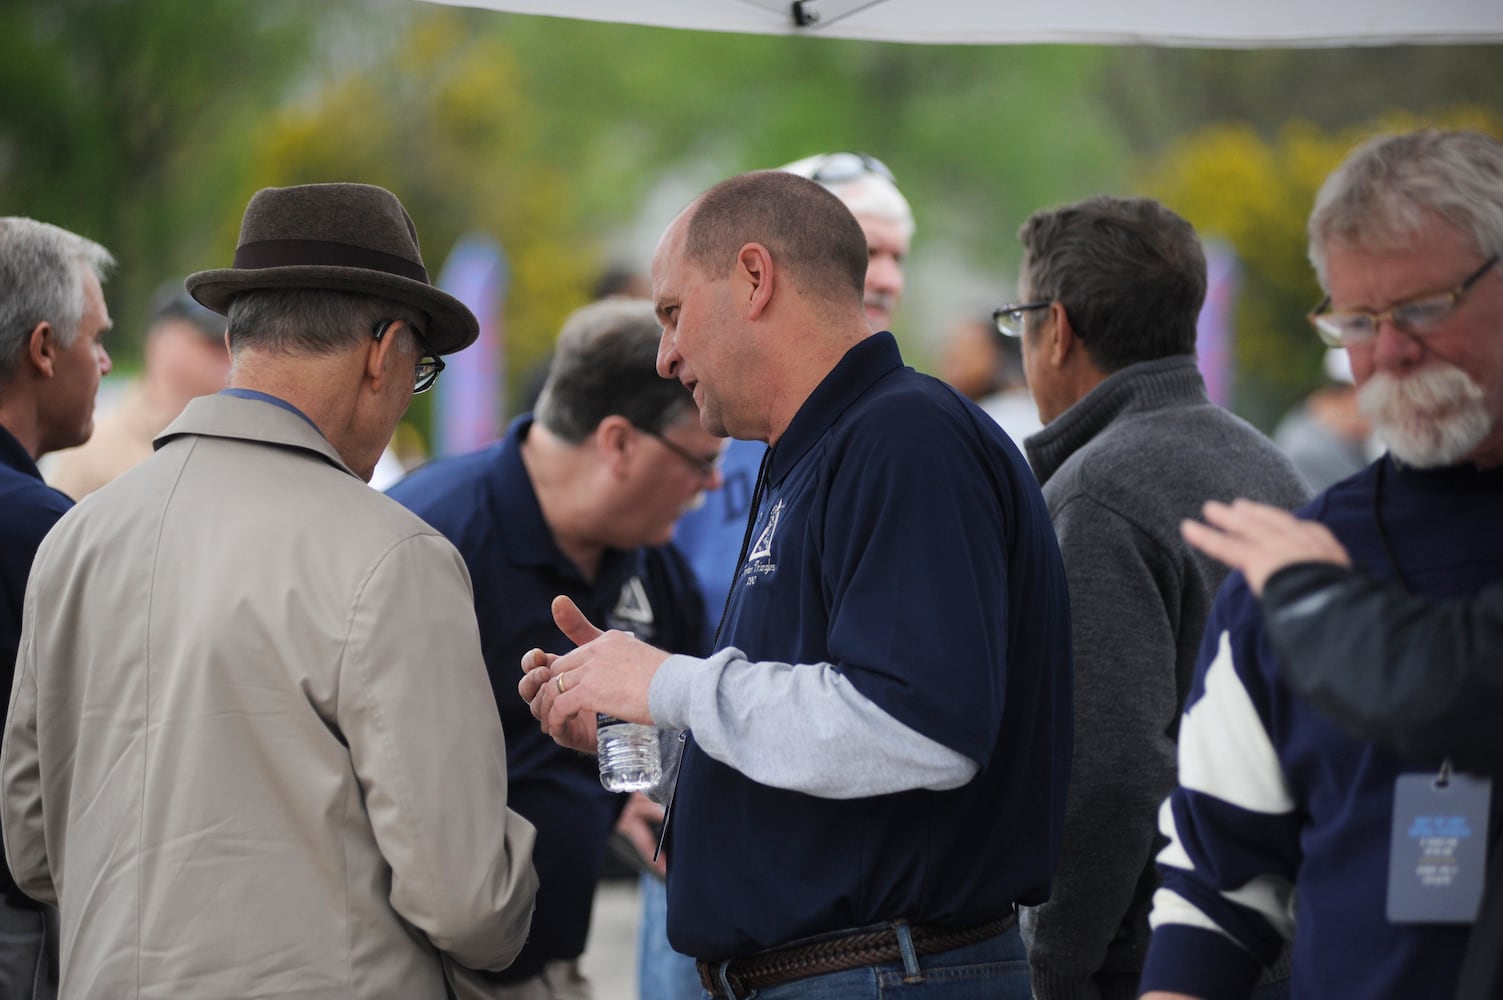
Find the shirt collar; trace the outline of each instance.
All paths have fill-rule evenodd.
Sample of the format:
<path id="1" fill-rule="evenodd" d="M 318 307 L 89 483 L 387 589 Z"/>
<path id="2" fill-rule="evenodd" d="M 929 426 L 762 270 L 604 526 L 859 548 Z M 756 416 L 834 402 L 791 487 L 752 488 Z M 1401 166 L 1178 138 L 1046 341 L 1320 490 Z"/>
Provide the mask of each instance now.
<path id="1" fill-rule="evenodd" d="M 768 474 L 770 483 L 777 484 L 795 467 L 806 452 L 820 439 L 848 408 L 882 377 L 903 366 L 903 360 L 894 336 L 886 331 L 870 335 L 852 346 L 803 403 L 773 449 Z"/>
<path id="2" fill-rule="evenodd" d="M 34 459 L 22 444 L 4 426 L 0 424 L 0 463 L 37 480 L 43 479 Z"/>

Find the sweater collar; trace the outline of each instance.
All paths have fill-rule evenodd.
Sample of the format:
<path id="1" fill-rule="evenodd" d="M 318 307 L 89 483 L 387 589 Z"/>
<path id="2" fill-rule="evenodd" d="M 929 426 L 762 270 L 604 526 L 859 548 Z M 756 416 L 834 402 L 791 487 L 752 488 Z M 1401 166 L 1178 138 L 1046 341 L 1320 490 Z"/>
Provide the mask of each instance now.
<path id="1" fill-rule="evenodd" d="M 1175 355 L 1133 364 L 1114 372 L 1042 429 L 1026 440 L 1025 447 L 1029 461 L 1040 484 L 1044 483 L 1078 450 L 1094 438 L 1106 427 L 1126 415 L 1174 406 L 1210 403 L 1204 382 L 1192 355 Z"/>

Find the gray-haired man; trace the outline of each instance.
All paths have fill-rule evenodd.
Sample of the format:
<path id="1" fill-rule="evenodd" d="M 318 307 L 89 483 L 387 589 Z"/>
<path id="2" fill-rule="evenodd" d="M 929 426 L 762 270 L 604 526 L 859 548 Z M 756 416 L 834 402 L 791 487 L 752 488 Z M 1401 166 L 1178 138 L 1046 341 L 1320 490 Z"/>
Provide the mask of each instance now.
<path id="1" fill-rule="evenodd" d="M 1159 858 L 1164 884 L 1153 904 L 1154 934 L 1142 985 L 1150 997 L 1242 996 L 1285 938 L 1293 938 L 1292 988 L 1295 997 L 1448 998 L 1452 996 L 1484 878 L 1481 862 L 1503 819 L 1494 772 L 1460 774 L 1442 752 L 1397 752 L 1345 734 L 1289 686 L 1268 637 L 1261 608 L 1245 579 L 1235 575 L 1214 602 L 1180 731 L 1179 782 L 1160 815 L 1169 843 Z M 1426 598 L 1467 599 L 1503 578 L 1503 227 L 1503 142 L 1478 133 L 1428 130 L 1374 138 L 1351 153 L 1319 192 L 1309 225 L 1310 256 L 1327 296 L 1311 315 L 1323 339 L 1347 348 L 1362 405 L 1390 453 L 1317 497 L 1301 514 L 1326 526 L 1364 574 Z"/>
<path id="2" fill-rule="evenodd" d="M 44 454 L 83 443 L 92 432 L 95 395 L 102 375 L 110 371 L 110 359 L 102 341 L 111 324 L 100 283 L 114 260 L 101 245 L 55 226 L 23 218 L 0 218 L 0 511 L 0 672 L 7 695 L 20 639 L 24 594 L 33 559 L 44 536 L 73 504 L 67 496 L 45 485 L 35 461 Z M 57 995 L 56 913 L 20 892 L 7 866 L 0 865 L 0 996 L 25 998 Z"/>

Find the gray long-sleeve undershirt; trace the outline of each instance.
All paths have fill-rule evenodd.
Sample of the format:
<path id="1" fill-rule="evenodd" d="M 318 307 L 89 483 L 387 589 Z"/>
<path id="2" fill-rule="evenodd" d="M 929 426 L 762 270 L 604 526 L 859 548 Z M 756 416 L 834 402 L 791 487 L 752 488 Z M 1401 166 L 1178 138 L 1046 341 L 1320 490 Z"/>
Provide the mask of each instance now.
<path id="1" fill-rule="evenodd" d="M 765 785 L 832 799 L 849 799 L 918 789 L 947 790 L 967 784 L 980 768 L 976 762 L 901 723 L 859 692 L 831 663 L 796 665 L 773 662 L 752 662 L 738 649 L 728 647 L 705 659 L 682 655 L 669 656 L 654 676 L 649 689 L 649 708 L 658 727 L 691 730 L 699 747 L 716 760 Z"/>

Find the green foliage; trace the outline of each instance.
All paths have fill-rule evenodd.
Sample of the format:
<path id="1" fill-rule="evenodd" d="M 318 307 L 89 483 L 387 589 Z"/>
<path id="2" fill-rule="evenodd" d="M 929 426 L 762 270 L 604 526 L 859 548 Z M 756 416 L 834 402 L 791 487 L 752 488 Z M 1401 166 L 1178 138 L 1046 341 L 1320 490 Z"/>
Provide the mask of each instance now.
<path id="1" fill-rule="evenodd" d="M 608 245 L 638 220 L 658 186 L 683 178 L 669 214 L 707 183 L 741 170 L 768 167 L 827 149 L 869 149 L 894 166 L 921 219 L 914 259 L 932 232 L 976 259 L 976 270 L 996 274 L 1017 255 L 1011 232 L 1036 202 L 1082 196 L 1120 175 L 1127 146 L 1093 104 L 1094 69 L 1105 61 L 1101 49 L 1041 48 L 997 52 L 969 47 L 940 48 L 672 31 L 415 5 L 392 36 L 390 48 L 277 114 L 259 134 L 239 204 L 257 186 L 339 178 L 386 184 L 402 196 L 418 223 L 431 268 L 436 270 L 452 241 L 469 229 L 485 229 L 505 244 L 514 274 L 505 317 L 512 397 L 529 368 L 545 355 L 565 314 L 580 303 L 607 261 Z M 1079 129 L 1040 129 L 1037 109 L 1020 95 L 1046 90 Z M 630 262 L 645 272 L 648 263 L 642 251 Z M 668 215 L 644 224 L 660 229 Z"/>
<path id="2" fill-rule="evenodd" d="M 140 334 L 136 320 L 155 284 L 203 264 L 202 221 L 220 210 L 223 186 L 202 181 L 217 175 L 242 136 L 230 131 L 258 101 L 274 101 L 291 82 L 306 50 L 310 17 L 301 6 L 246 4 L 235 0 L 134 0 L 124 3 L 95 0 L 7 0 L 0 8 L 0 191 L 0 214 L 25 214 L 89 235 L 110 248 L 122 264 L 107 293 L 124 342 Z"/>
<path id="3" fill-rule="evenodd" d="M 1304 317 L 1321 293 L 1306 257 L 1305 225 L 1317 191 L 1327 175 L 1359 140 L 1375 132 L 1408 130 L 1424 125 L 1477 128 L 1503 138 L 1503 118 L 1481 108 L 1459 108 L 1423 118 L 1406 113 L 1390 114 L 1364 125 L 1328 132 L 1302 119 L 1288 122 L 1269 141 L 1246 121 L 1210 125 L 1171 144 L 1141 170 L 1140 187 L 1189 219 L 1204 237 L 1229 243 L 1239 258 L 1240 290 L 1236 313 L 1237 411 L 1266 427 L 1318 382 L 1323 349 Z"/>
<path id="4" fill-rule="evenodd" d="M 1134 152 L 1152 160 L 1139 179 L 1214 232 L 1226 232 L 1247 261 L 1243 388 L 1250 407 L 1269 413 L 1316 364 L 1301 315 L 1314 296 L 1298 236 L 1313 186 L 1343 145 L 1346 128 L 1392 107 L 1424 112 L 1469 96 L 1498 113 L 1503 71 L 1497 47 L 1239 52 L 1048 46 L 920 46 L 679 31 L 516 15 L 395 0 L 8 0 L 0 6 L 0 211 L 42 218 L 100 239 L 123 263 L 106 292 L 124 340 L 137 333 L 145 296 L 164 277 L 229 263 L 245 201 L 260 186 L 319 180 L 360 180 L 392 187 L 415 216 L 430 269 L 438 271 L 457 237 L 479 228 L 505 245 L 513 272 L 505 317 L 511 395 L 603 267 L 619 255 L 644 272 L 654 236 L 698 189 L 733 172 L 776 165 L 823 150 L 864 149 L 892 165 L 919 218 L 899 332 L 916 361 L 948 322 L 980 302 L 1011 297 L 1017 226 L 1034 209 L 1104 191 L 1132 192 Z M 1225 121 L 1247 122 L 1173 145 L 1182 135 Z M 1316 124 L 1284 128 L 1291 114 Z"/>

